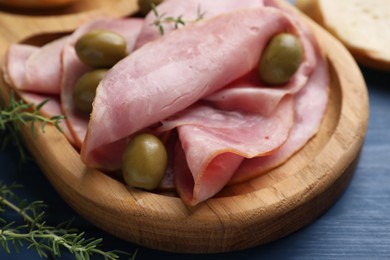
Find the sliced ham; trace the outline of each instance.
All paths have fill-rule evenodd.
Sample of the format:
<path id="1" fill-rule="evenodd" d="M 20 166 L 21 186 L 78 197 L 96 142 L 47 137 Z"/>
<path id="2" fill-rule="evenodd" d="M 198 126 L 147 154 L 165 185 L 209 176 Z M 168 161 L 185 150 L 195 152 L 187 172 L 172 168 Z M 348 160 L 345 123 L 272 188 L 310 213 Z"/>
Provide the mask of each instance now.
<path id="1" fill-rule="evenodd" d="M 178 159 L 175 165 L 175 173 L 176 187 L 183 201 L 189 205 L 194 205 L 214 195 L 228 183 L 235 183 L 253 178 L 283 163 L 306 144 L 317 132 L 326 109 L 328 100 L 328 72 L 325 60 L 321 55 L 320 51 L 309 30 L 301 23 L 295 20 L 297 26 L 300 30 L 300 35 L 304 42 L 306 60 L 292 79 L 286 86 L 270 88 L 265 87 L 253 72 L 233 83 L 228 87 L 206 98 L 219 108 L 236 111 L 243 111 L 259 113 L 265 115 L 269 115 L 284 97 L 294 95 L 296 122 L 286 143 L 275 149 L 274 153 L 259 155 L 249 159 L 239 158 L 239 153 L 219 153 L 214 157 L 208 155 L 213 152 L 217 152 L 219 147 L 215 144 L 215 140 L 230 140 L 225 136 L 220 139 L 216 136 L 202 141 L 203 134 L 198 131 L 189 131 L 187 136 L 180 135 L 180 140 L 189 140 L 189 142 L 178 148 L 175 155 Z M 211 168 L 194 169 L 192 164 L 198 167 L 206 165 Z M 235 138 L 240 139 L 240 133 L 236 132 Z M 216 147 L 216 149 L 207 149 L 207 147 Z M 183 131 L 179 125 L 178 132 Z M 258 144 L 260 148 L 265 143 Z"/>
<path id="2" fill-rule="evenodd" d="M 272 0 L 166 0 L 156 8 L 161 17 L 181 17 L 186 23 L 177 31 L 173 23 L 163 22 L 164 37 L 154 24 L 156 17 L 153 11 L 144 19 L 98 19 L 84 25 L 70 35 L 52 42 L 40 48 L 18 44 L 10 47 L 3 63 L 6 81 L 15 87 L 26 102 L 38 104 L 48 97 L 49 101 L 41 111 L 48 116 L 64 113 L 68 119 L 61 126 L 70 142 L 81 149 L 81 157 L 87 166 L 109 170 L 116 170 L 120 168 L 122 152 L 127 143 L 136 132 L 151 131 L 165 136 L 170 158 L 167 176 L 161 186 L 170 186 L 174 180 L 178 192 L 185 203 L 193 206 L 215 195 L 228 184 L 240 182 L 253 178 L 283 163 L 302 147 L 317 133 L 328 103 L 328 71 L 326 62 L 307 27 L 292 14 L 284 11 Z M 72 97 L 73 89 L 78 79 L 92 69 L 80 62 L 75 52 L 74 43 L 85 33 L 94 29 L 106 29 L 119 33 L 127 39 L 129 55 L 110 70 L 98 87 L 90 120 L 76 112 Z M 299 38 L 304 51 L 303 61 L 292 79 L 284 86 L 268 87 L 259 79 L 255 70 L 262 52 L 271 37 L 280 32 L 291 32 Z M 49 68 L 37 66 L 50 59 Z M 21 89 L 44 93 L 40 94 L 22 91 Z M 61 94 L 61 106 L 58 99 L 57 93 Z"/>
<path id="3" fill-rule="evenodd" d="M 230 183 L 242 182 L 260 175 L 282 164 L 286 161 L 306 144 L 317 132 L 326 109 L 328 103 L 329 81 L 328 68 L 324 57 L 322 54 L 317 42 L 309 28 L 293 13 L 280 6 L 274 0 L 265 0 L 265 5 L 282 10 L 296 25 L 299 29 L 302 38 L 306 40 L 310 44 L 314 54 L 312 59 L 316 59 L 316 66 L 304 88 L 295 95 L 295 115 L 296 121 L 290 135 L 288 140 L 276 153 L 269 156 L 256 158 L 244 161 L 238 169 L 230 181 Z"/>
<path id="4" fill-rule="evenodd" d="M 269 156 L 256 158 L 244 161 L 230 181 L 232 183 L 242 182 L 264 173 L 282 164 L 301 148 L 317 133 L 322 119 L 325 113 L 328 101 L 329 83 L 329 78 L 327 64 L 323 57 L 319 56 L 316 68 L 311 77 L 308 83 L 295 97 L 295 122 L 289 138 L 285 144 L 275 153 Z"/>
<path id="5" fill-rule="evenodd" d="M 219 109 L 228 110 L 235 110 L 261 114 L 262 115 L 267 115 L 271 114 L 285 96 L 289 94 L 294 94 L 295 91 L 301 89 L 304 85 L 296 85 L 292 88 L 286 87 L 287 88 L 279 87 L 266 87 L 260 80 L 257 72 L 253 71 L 221 90 L 204 98 L 204 100 L 210 102 Z"/>
<path id="6" fill-rule="evenodd" d="M 81 76 L 91 70 L 89 67 L 80 62 L 73 46 L 68 45 L 64 47 L 63 54 L 63 72 L 61 94 L 61 107 L 63 112 L 67 119 L 67 125 L 74 137 L 75 142 L 74 143 L 77 148 L 81 148 L 83 142 L 85 137 L 88 125 L 89 118 L 85 115 L 81 114 L 76 110 L 73 100 L 73 89 L 76 83 Z"/>
<path id="7" fill-rule="evenodd" d="M 69 37 L 65 36 L 49 43 L 45 45 L 31 55 L 28 59 L 25 64 L 26 68 L 24 76 L 24 82 L 21 89 L 25 91 L 31 91 L 39 93 L 52 94 L 59 94 L 60 92 L 62 67 L 61 62 L 61 54 L 64 46 Z"/>
<path id="8" fill-rule="evenodd" d="M 87 135 L 81 151 L 82 160 L 89 166 L 110 169 L 116 169 L 120 167 L 120 156 L 112 152 L 112 149 L 123 150 L 127 138 L 138 131 L 162 120 L 180 111 L 206 96 L 222 88 L 228 84 L 248 73 L 257 65 L 260 55 L 270 37 L 280 32 L 285 31 L 295 32 L 295 28 L 287 17 L 272 8 L 254 8 L 230 13 L 196 23 L 175 31 L 138 49 L 111 69 L 98 87 Z"/>
<path id="9" fill-rule="evenodd" d="M 2 68 L 4 80 L 12 87 L 18 90 L 22 89 L 24 82 L 24 78 L 26 71 L 26 62 L 31 55 L 35 52 L 39 50 L 39 47 L 23 44 L 12 44 L 7 51 L 4 57 L 2 64 Z"/>
<path id="10" fill-rule="evenodd" d="M 181 172 L 175 171 L 176 187 L 183 201 L 190 205 L 195 205 L 213 196 L 224 187 L 244 159 L 268 155 L 280 147 L 287 139 L 294 120 L 293 98 L 289 96 L 283 99 L 273 113 L 267 116 L 261 116 L 257 114 L 232 111 L 226 111 L 218 110 L 209 106 L 198 106 L 189 109 L 169 123 L 170 127 L 177 127 L 182 147 L 186 160 L 175 160 L 178 169 L 187 168 L 180 164 L 187 164 L 189 171 Z M 192 180 L 192 188 L 186 187 L 189 177 L 182 174 L 191 174 Z"/>
<path id="11" fill-rule="evenodd" d="M 241 9 L 259 7 L 263 6 L 263 0 L 211 0 L 166 0 L 155 8 L 160 16 L 161 17 L 156 17 L 155 13 L 152 10 L 145 18 L 145 22 L 139 37 L 135 46 L 138 48 L 149 42 L 160 38 L 162 34 L 159 27 L 154 24 L 156 20 L 170 17 L 175 19 L 180 17 L 187 25 L 201 19 L 210 18 L 217 15 Z M 176 26 L 174 22 L 162 22 L 161 25 L 163 29 L 163 34 L 165 35 L 174 30 Z M 181 27 L 184 25 L 178 25 Z"/>
<path id="12" fill-rule="evenodd" d="M 40 48 L 33 46 L 21 44 L 15 44 L 11 45 L 7 53 L 8 59 L 8 64 L 6 67 L 7 74 L 10 82 L 13 88 L 23 91 L 27 91 L 46 94 L 59 94 L 60 90 L 61 74 L 61 55 L 62 49 L 66 41 L 67 37 L 63 37 L 47 44 Z"/>
<path id="13" fill-rule="evenodd" d="M 213 95 L 206 97 L 206 100 L 213 102 L 214 105 L 221 109 L 234 110 L 244 110 L 249 112 L 253 112 L 265 114 L 270 114 L 284 96 L 288 94 L 294 94 L 300 91 L 306 84 L 310 75 L 315 67 L 316 63 L 318 48 L 313 44 L 315 41 L 311 33 L 306 26 L 292 15 L 287 14 L 283 11 L 283 15 L 288 15 L 294 23 L 294 26 L 298 29 L 296 33 L 303 49 L 303 59 L 297 71 L 292 77 L 288 83 L 282 86 L 268 86 L 262 82 L 258 75 L 257 70 L 252 71 L 240 79 L 234 82 L 227 87 Z M 271 3 L 267 0 L 266 4 L 270 5 Z M 279 8 L 275 10 L 282 12 Z"/>
<path id="14" fill-rule="evenodd" d="M 116 32 L 124 37 L 127 42 L 127 50 L 129 54 L 134 50 L 136 38 L 137 38 L 141 29 L 144 20 L 137 18 L 132 18 L 130 19 L 97 19 L 85 24 L 76 30 L 69 38 L 68 42 L 63 48 L 62 57 L 63 55 L 63 68 L 61 92 L 62 107 L 63 111 L 67 118 L 67 123 L 70 130 L 73 133 L 76 147 L 80 149 L 84 140 L 87 130 L 89 118 L 86 116 L 79 113 L 76 109 L 73 100 L 73 88 L 80 77 L 93 69 L 88 66 L 83 64 L 77 56 L 74 46 L 76 42 L 81 36 L 90 31 L 96 29 L 104 29 Z"/>

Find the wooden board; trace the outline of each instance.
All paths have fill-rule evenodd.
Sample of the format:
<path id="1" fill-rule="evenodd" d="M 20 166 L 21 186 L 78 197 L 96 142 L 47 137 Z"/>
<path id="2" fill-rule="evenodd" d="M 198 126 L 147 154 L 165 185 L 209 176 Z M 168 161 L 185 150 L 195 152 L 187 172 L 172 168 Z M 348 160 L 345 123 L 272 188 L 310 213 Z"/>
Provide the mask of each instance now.
<path id="1" fill-rule="evenodd" d="M 216 197 L 193 208 L 187 207 L 177 197 L 131 189 L 101 172 L 85 167 L 81 161 L 78 153 L 55 128 L 49 126 L 44 134 L 39 133 L 34 138 L 28 128 L 22 130 L 28 147 L 48 179 L 64 200 L 82 216 L 98 227 L 118 237 L 143 246 L 172 252 L 203 253 L 225 252 L 247 248 L 272 241 L 291 233 L 312 222 L 332 205 L 347 187 L 364 140 L 368 121 L 368 94 L 361 72 L 352 57 L 340 43 L 315 24 L 307 20 L 317 35 L 330 63 L 331 90 L 330 103 L 319 132 L 309 143 L 286 163 L 271 172 L 245 183 L 226 188 Z M 97 15 L 103 11 L 99 9 L 60 17 L 54 25 L 41 22 L 55 17 L 21 17 L 29 22 L 28 29 L 23 27 L 23 21 L 18 21 L 17 32 L 0 26 L 0 49 L 2 55 L 9 44 L 42 33 L 67 31 L 75 28 L 92 14 Z M 135 1 L 124 0 L 122 1 L 110 1 L 109 8 L 102 8 L 112 16 L 121 16 L 135 11 Z M 5 102 L 9 97 L 9 89 L 4 82 L 0 82 L 0 93 Z M 0 24 L 12 23 L 15 15 L 0 13 Z M 124 6 L 128 9 L 115 9 L 114 7 Z M 109 2 L 97 1 L 101 4 Z"/>

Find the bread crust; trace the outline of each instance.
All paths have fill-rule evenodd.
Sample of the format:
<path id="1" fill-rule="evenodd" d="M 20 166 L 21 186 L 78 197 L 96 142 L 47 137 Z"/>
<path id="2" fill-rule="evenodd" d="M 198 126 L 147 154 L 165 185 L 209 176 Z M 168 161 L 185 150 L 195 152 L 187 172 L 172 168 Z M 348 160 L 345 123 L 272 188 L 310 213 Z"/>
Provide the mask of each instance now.
<path id="1" fill-rule="evenodd" d="M 369 46 L 364 45 L 365 41 L 362 38 L 362 43 L 357 46 L 352 42 L 354 41 L 339 32 L 343 30 L 338 30 L 342 24 L 337 23 L 337 20 L 329 18 L 329 10 L 324 10 L 324 1 L 335 1 L 335 4 L 338 4 L 340 0 L 297 0 L 296 3 L 297 7 L 315 21 L 326 29 L 343 43 L 354 57 L 359 64 L 372 68 L 386 71 L 390 71 L 390 55 L 384 51 L 383 52 L 371 49 Z M 378 20 L 378 24 L 384 21 Z M 367 28 L 360 28 L 363 30 L 367 30 Z M 344 13 L 339 15 L 345 15 Z M 390 29 L 390 23 L 388 27 Z"/>

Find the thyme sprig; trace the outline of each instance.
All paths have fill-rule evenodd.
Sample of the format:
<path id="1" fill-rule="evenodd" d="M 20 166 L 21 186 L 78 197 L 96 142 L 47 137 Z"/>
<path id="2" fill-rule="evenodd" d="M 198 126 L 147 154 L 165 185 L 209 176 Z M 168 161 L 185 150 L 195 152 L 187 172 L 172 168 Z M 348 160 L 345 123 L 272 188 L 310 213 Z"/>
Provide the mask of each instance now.
<path id="1" fill-rule="evenodd" d="M 4 213 L 7 209 L 12 210 L 19 214 L 25 224 L 21 225 L 17 225 L 15 221 L 9 223 L 4 219 L 0 217 L 0 244 L 7 253 L 11 253 L 11 246 L 17 253 L 19 249 L 27 244 L 27 248 L 35 249 L 40 257 L 46 258 L 50 255 L 56 257 L 60 257 L 62 250 L 66 250 L 73 254 L 76 259 L 85 260 L 89 259 L 93 255 L 99 255 L 108 260 L 112 260 L 119 259 L 119 255 L 129 255 L 126 253 L 118 250 L 106 251 L 99 249 L 103 239 L 85 238 L 85 233 L 69 227 L 69 223 L 65 222 L 57 226 L 53 226 L 47 225 L 44 219 L 45 212 L 41 209 L 47 206 L 41 201 L 36 201 L 29 203 L 25 200 L 20 200 L 17 195 L 13 192 L 13 189 L 22 187 L 14 184 L 9 186 L 0 183 L 0 213 Z M 135 253 L 132 258 L 134 260 Z"/>
<path id="2" fill-rule="evenodd" d="M 181 26 L 185 26 L 187 22 L 183 19 L 183 15 L 179 15 L 178 17 L 165 16 L 168 14 L 164 13 L 160 14 L 157 9 L 155 4 L 151 2 L 151 9 L 156 18 L 151 24 L 157 27 L 161 35 L 165 34 L 164 24 L 172 24 L 174 25 L 174 29 L 178 29 Z M 201 11 L 200 5 L 199 7 L 198 5 L 197 12 L 197 18 L 194 20 L 188 22 L 195 22 L 199 21 L 203 19 L 206 13 Z"/>
<path id="3" fill-rule="evenodd" d="M 60 257 L 62 252 L 67 251 L 74 255 L 76 259 L 85 260 L 89 260 L 92 255 L 99 255 L 108 260 L 112 260 L 119 259 L 119 255 L 125 255 L 129 256 L 129 254 L 118 250 L 104 251 L 100 249 L 102 239 L 86 238 L 84 233 L 70 227 L 70 222 L 65 222 L 55 226 L 47 225 L 45 219 L 45 212 L 42 210 L 47 206 L 41 201 L 35 201 L 30 203 L 26 200 L 21 200 L 13 190 L 22 186 L 18 185 L 6 185 L 0 182 L 0 245 L 6 252 L 10 254 L 13 248 L 17 253 L 23 247 L 27 246 L 28 249 L 34 249 L 40 257 L 47 258 L 50 256 L 56 257 Z M 0 148 L 4 149 L 10 142 L 18 148 L 23 163 L 27 157 L 21 140 L 20 131 L 20 125 L 30 124 L 31 130 L 34 136 L 36 133 L 36 124 L 41 123 L 40 131 L 45 132 L 46 124 L 52 124 L 61 132 L 60 123 L 64 116 L 58 115 L 47 118 L 41 112 L 42 107 L 49 101 L 47 99 L 36 106 L 31 103 L 27 103 L 22 100 L 16 100 L 13 92 L 11 92 L 10 101 L 9 105 L 3 108 L 0 105 Z M 16 212 L 22 221 L 14 221 L 10 222 L 3 218 L 3 214 L 8 210 Z M 132 260 L 136 254 L 133 254 Z"/>
<path id="4" fill-rule="evenodd" d="M 14 92 L 11 92 L 10 101 L 9 105 L 3 109 L 0 106 L 0 130 L 5 130 L 7 124 L 11 123 L 15 129 L 19 129 L 19 124 L 26 124 L 31 121 L 31 129 L 33 134 L 35 134 L 36 122 L 40 122 L 42 132 L 44 132 L 44 129 L 47 124 L 52 124 L 60 131 L 62 131 L 59 124 L 65 117 L 61 115 L 56 115 L 49 118 L 45 117 L 41 112 L 41 108 L 50 100 L 47 99 L 35 106 L 35 104 L 31 103 L 26 103 L 23 99 L 17 100 L 14 95 Z"/>
<path id="5" fill-rule="evenodd" d="M 36 124 L 41 123 L 40 130 L 45 133 L 45 128 L 47 124 L 53 124 L 58 130 L 62 132 L 60 125 L 61 121 L 65 118 L 63 115 L 56 115 L 49 118 L 44 116 L 41 112 L 42 107 L 50 100 L 47 99 L 35 106 L 33 103 L 28 103 L 21 99 L 17 100 L 14 95 L 13 90 L 10 95 L 10 100 L 9 105 L 4 108 L 0 106 L 0 149 L 4 150 L 6 146 L 11 143 L 15 145 L 19 152 L 22 162 L 26 161 L 28 157 L 21 142 L 20 133 L 20 126 L 30 123 L 31 130 L 34 136 L 36 133 Z"/>

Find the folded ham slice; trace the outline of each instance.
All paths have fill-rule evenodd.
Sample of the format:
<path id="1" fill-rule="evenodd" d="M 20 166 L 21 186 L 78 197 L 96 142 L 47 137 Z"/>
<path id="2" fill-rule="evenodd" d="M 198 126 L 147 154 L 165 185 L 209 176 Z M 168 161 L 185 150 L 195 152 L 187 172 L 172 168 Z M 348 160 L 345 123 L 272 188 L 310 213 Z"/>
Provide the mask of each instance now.
<path id="1" fill-rule="evenodd" d="M 71 132 L 74 137 L 75 142 L 74 143 L 75 147 L 80 148 L 84 140 L 86 133 L 88 125 L 89 118 L 85 115 L 81 114 L 76 110 L 73 99 L 73 90 L 76 83 L 83 75 L 91 70 L 89 67 L 81 63 L 75 51 L 74 46 L 66 45 L 63 50 L 63 72 L 61 94 L 61 107 L 63 112 L 67 119 L 67 124 Z"/>
<path id="2" fill-rule="evenodd" d="M 309 43 L 313 52 L 313 57 L 316 61 L 316 65 L 305 87 L 295 95 L 295 115 L 296 121 L 287 142 L 275 153 L 269 156 L 256 158 L 244 161 L 230 181 L 230 183 L 242 182 L 262 174 L 282 164 L 301 148 L 317 133 L 328 103 L 329 95 L 329 73 L 326 61 L 314 36 L 307 26 L 295 14 L 281 6 L 273 0 L 265 0 L 265 5 L 281 9 L 296 25 L 299 29 L 301 37 L 306 40 L 304 42 Z"/>
<path id="3" fill-rule="evenodd" d="M 8 59 L 8 64 L 5 70 L 12 86 L 17 90 L 33 92 L 45 94 L 60 94 L 61 76 L 61 55 L 62 49 L 66 41 L 67 37 L 62 37 L 47 44 L 40 48 L 33 46 L 22 44 L 15 44 L 11 45 L 7 53 Z"/>
<path id="4" fill-rule="evenodd" d="M 294 97 L 295 101 L 295 123 L 287 142 L 276 152 L 272 155 L 245 160 L 229 182 L 232 183 L 242 182 L 264 173 L 282 164 L 296 152 L 316 134 L 319 128 L 322 119 L 325 113 L 328 102 L 329 90 L 329 78 L 327 64 L 323 57 L 319 54 L 317 65 L 315 70 L 311 76 L 307 85 Z"/>
<path id="5" fill-rule="evenodd" d="M 176 187 L 183 201 L 190 205 L 195 205 L 213 196 L 224 187 L 244 159 L 267 155 L 273 152 L 286 142 L 294 122 L 293 96 L 286 96 L 269 116 L 260 116 L 259 114 L 234 111 L 223 111 L 207 106 L 199 106 L 191 108 L 167 124 L 171 127 L 176 127 L 186 160 L 175 159 L 176 168 L 174 172 Z M 188 170 L 180 171 L 187 168 L 183 164 L 188 164 Z M 183 176 L 187 174 L 191 176 Z M 187 181 L 192 179 L 192 182 Z"/>
<path id="6" fill-rule="evenodd" d="M 219 140 L 230 140 L 232 135 L 201 140 L 204 135 L 198 131 L 191 131 L 185 130 L 188 135 L 180 134 L 180 139 L 184 144 L 178 147 L 175 155 L 176 159 L 174 172 L 176 187 L 183 201 L 189 205 L 194 205 L 214 195 L 228 183 L 235 183 L 249 180 L 283 163 L 306 144 L 317 132 L 326 109 L 328 100 L 328 70 L 324 59 L 315 40 L 306 26 L 294 18 L 296 25 L 299 29 L 301 39 L 304 43 L 305 58 L 298 71 L 286 86 L 269 88 L 263 85 L 256 73 L 251 73 L 212 95 L 206 97 L 205 100 L 210 101 L 213 105 L 226 110 L 253 112 L 269 116 L 285 97 L 294 95 L 295 111 L 295 124 L 286 143 L 280 146 L 272 153 L 259 154 L 250 160 L 248 156 L 239 157 L 240 153 L 232 152 L 218 153 L 219 149 L 215 142 Z M 234 138 L 240 139 L 242 135 L 238 131 Z M 205 119 L 204 122 L 209 122 L 209 127 L 215 126 L 210 121 Z M 179 133 L 184 131 L 180 125 L 178 129 Z M 264 146 L 264 142 L 258 145 L 258 149 Z M 245 137 L 243 139 L 245 146 L 251 147 L 250 144 L 245 144 Z M 254 143 L 256 134 L 252 136 Z M 199 169 L 194 167 L 204 167 Z"/>
<path id="7" fill-rule="evenodd" d="M 292 77 L 288 83 L 282 86 L 275 87 L 273 86 L 268 86 L 260 80 L 257 70 L 252 71 L 246 75 L 215 94 L 206 97 L 205 100 L 211 101 L 216 106 L 221 109 L 234 110 L 244 110 L 248 112 L 253 112 L 267 115 L 273 111 L 283 97 L 288 94 L 295 94 L 301 90 L 306 84 L 309 77 L 316 65 L 318 53 L 318 46 L 316 46 L 313 36 L 306 26 L 292 15 L 283 11 L 284 15 L 289 16 L 297 29 L 297 35 L 300 40 L 303 50 L 303 59 L 297 71 Z M 272 5 L 272 9 L 275 4 L 270 2 L 270 0 L 266 0 L 267 5 Z"/>
<path id="8" fill-rule="evenodd" d="M 187 24 L 192 23 L 200 19 L 208 19 L 217 15 L 241 9 L 260 7 L 264 5 L 262 0 L 211 0 L 166 0 L 156 7 L 157 13 L 161 16 L 156 18 L 156 14 L 152 11 L 145 17 L 145 22 L 141 31 L 139 38 L 137 39 L 136 48 L 138 48 L 147 43 L 155 40 L 161 37 L 162 35 L 159 27 L 154 24 L 157 20 L 162 20 L 169 17 L 175 19 L 179 17 Z M 165 35 L 174 30 L 177 29 L 174 22 L 164 22 L 162 21 L 160 25 L 163 29 L 163 34 Z M 178 25 L 181 27 L 184 25 Z"/>
<path id="9" fill-rule="evenodd" d="M 284 31 L 296 32 L 289 18 L 273 8 L 253 8 L 224 14 L 208 20 L 204 20 L 175 31 L 138 49 L 111 69 L 98 87 L 86 138 L 81 150 L 81 158 L 88 166 L 109 169 L 116 169 L 120 168 L 121 158 L 113 150 L 119 151 L 123 149 L 129 136 L 180 111 L 206 96 L 220 89 L 235 80 L 250 72 L 257 64 L 261 53 L 270 38 L 277 33 Z"/>
<path id="10" fill-rule="evenodd" d="M 91 68 L 81 63 L 78 58 L 75 52 L 74 47 L 75 42 L 85 33 L 94 29 L 104 29 L 113 31 L 119 33 L 126 39 L 128 52 L 132 52 L 135 47 L 135 43 L 143 24 L 143 19 L 137 18 L 120 19 L 106 18 L 99 18 L 86 23 L 70 35 L 58 39 L 48 43 L 41 47 L 37 47 L 24 44 L 15 44 L 11 45 L 7 52 L 3 61 L 3 65 L 4 77 L 8 84 L 26 97 L 32 97 L 33 93 L 41 94 L 35 96 L 34 100 L 44 96 L 49 96 L 52 98 L 61 100 L 62 111 L 58 114 L 64 114 L 67 118 L 67 124 L 66 128 L 73 135 L 72 142 L 76 147 L 80 148 L 85 136 L 88 123 L 88 118 L 80 115 L 75 111 L 72 98 L 73 88 L 78 79 L 85 73 L 91 70 Z"/>
<path id="11" fill-rule="evenodd" d="M 3 59 L 2 64 L 3 77 L 6 82 L 11 86 L 16 89 L 22 89 L 24 82 L 25 75 L 26 71 L 26 62 L 31 55 L 35 52 L 39 50 L 39 47 L 23 44 L 14 44 L 9 47 Z"/>
<path id="12" fill-rule="evenodd" d="M 26 62 L 26 68 L 24 76 L 24 82 L 20 89 L 27 91 L 31 91 L 39 93 L 52 94 L 59 94 L 61 85 L 61 75 L 62 69 L 61 58 L 62 50 L 68 38 L 69 37 L 65 36 L 49 43 L 45 45 L 31 55 Z"/>

